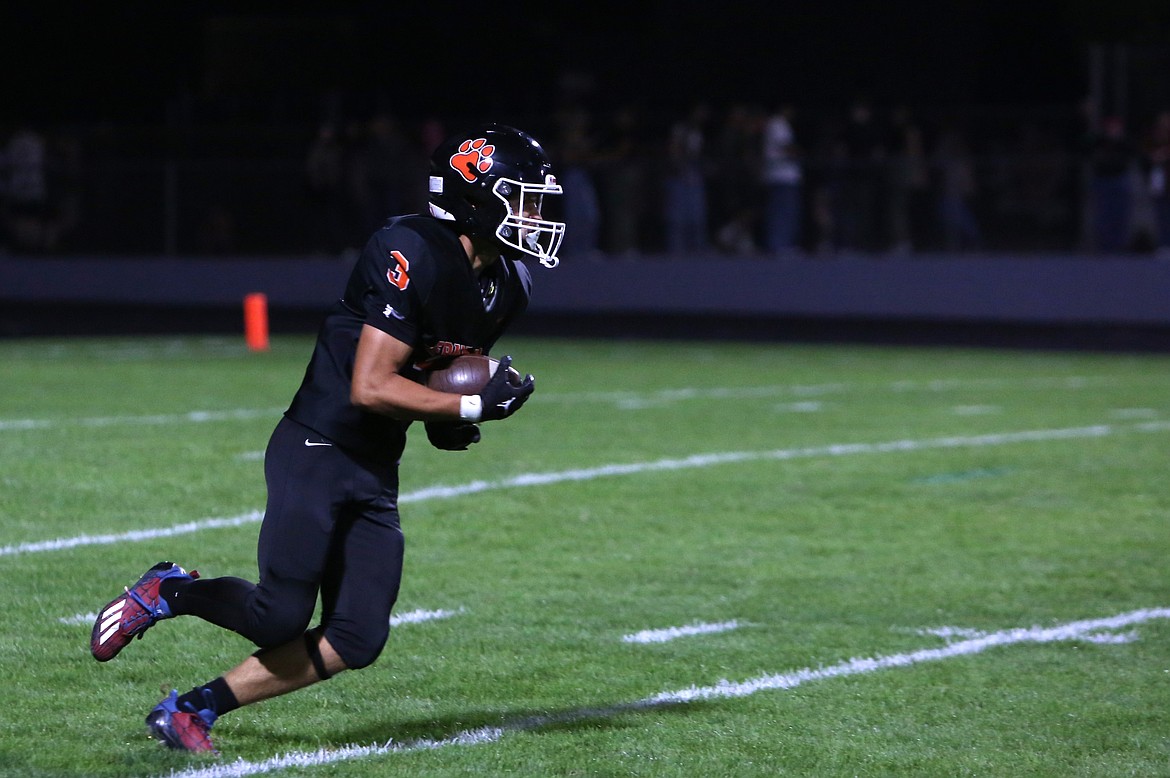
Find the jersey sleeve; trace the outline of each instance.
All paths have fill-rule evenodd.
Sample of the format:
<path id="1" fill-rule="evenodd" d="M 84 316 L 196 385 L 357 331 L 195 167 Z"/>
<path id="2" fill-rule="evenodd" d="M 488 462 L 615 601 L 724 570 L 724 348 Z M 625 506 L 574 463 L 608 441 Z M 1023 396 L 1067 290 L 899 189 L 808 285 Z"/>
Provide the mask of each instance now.
<path id="1" fill-rule="evenodd" d="M 429 297 L 436 278 L 436 263 L 431 249 L 424 238 L 412 229 L 400 226 L 391 226 L 375 233 L 367 244 L 360 263 L 365 276 L 362 304 L 366 323 L 408 344 L 414 344 L 418 336 L 423 304 Z"/>

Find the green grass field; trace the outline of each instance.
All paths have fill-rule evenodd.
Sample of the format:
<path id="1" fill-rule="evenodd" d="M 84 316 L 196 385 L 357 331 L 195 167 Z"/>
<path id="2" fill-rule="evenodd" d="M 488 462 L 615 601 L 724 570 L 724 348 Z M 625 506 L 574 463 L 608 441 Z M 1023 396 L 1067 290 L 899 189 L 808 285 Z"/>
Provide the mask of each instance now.
<path id="1" fill-rule="evenodd" d="M 171 753 L 144 734 L 143 717 L 171 685 L 183 691 L 220 673 L 253 650 L 243 639 L 191 618 L 164 622 L 105 666 L 89 658 L 88 639 L 92 614 L 151 564 L 167 558 L 207 575 L 253 576 L 257 516 L 265 500 L 261 456 L 271 429 L 299 382 L 312 340 L 281 336 L 267 354 L 249 354 L 235 338 L 0 341 L 0 617 L 0 776 L 318 776 L 455 775 L 740 776 L 1170 776 L 1170 358 L 1164 356 L 760 344 L 508 340 L 498 350 L 538 377 L 537 394 L 516 418 L 484 426 L 484 441 L 467 453 L 438 452 L 414 435 L 401 470 L 407 567 L 389 644 L 374 667 L 225 716 L 214 728 L 220 758 Z"/>

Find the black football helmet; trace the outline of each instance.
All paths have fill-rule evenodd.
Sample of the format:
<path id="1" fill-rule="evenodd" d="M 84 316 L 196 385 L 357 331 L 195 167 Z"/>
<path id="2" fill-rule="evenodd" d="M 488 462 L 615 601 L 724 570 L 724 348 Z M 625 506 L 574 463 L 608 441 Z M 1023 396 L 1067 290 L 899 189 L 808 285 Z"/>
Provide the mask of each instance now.
<path id="1" fill-rule="evenodd" d="M 540 215 L 544 194 L 562 194 L 544 148 L 531 136 L 514 128 L 498 124 L 487 124 L 457 135 L 439 145 L 432 156 L 429 189 L 429 210 L 434 217 L 455 223 L 459 231 L 476 241 L 493 240 L 505 250 L 516 250 L 535 257 L 546 267 L 553 268 L 559 263 L 557 252 L 564 236 L 565 223 L 546 220 Z"/>

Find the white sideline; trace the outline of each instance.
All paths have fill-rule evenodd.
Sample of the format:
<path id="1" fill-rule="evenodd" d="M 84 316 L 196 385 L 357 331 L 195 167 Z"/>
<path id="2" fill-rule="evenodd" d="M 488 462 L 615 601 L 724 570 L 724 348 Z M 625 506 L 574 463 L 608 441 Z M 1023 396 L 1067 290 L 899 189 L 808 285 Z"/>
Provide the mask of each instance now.
<path id="1" fill-rule="evenodd" d="M 256 762 L 239 759 L 231 763 L 171 772 L 169 778 L 240 778 L 292 768 L 309 768 L 373 756 L 495 742 L 508 733 L 534 730 L 552 725 L 610 717 L 627 712 L 686 704 L 701 700 L 744 697 L 766 690 L 788 690 L 807 683 L 977 654 L 995 647 L 1026 643 L 1043 643 L 1098 638 L 1100 633 L 1138 624 L 1155 619 L 1170 619 L 1170 607 L 1137 610 L 1105 618 L 1076 621 L 1053 627 L 1019 628 L 990 633 L 944 646 L 905 653 L 865 658 L 855 658 L 830 666 L 808 668 L 736 682 L 723 680 L 713 685 L 660 693 L 637 701 L 604 708 L 584 708 L 564 713 L 513 720 L 497 726 L 466 730 L 442 739 L 425 739 L 403 743 L 390 740 L 383 744 L 346 746 L 341 748 L 287 753 Z"/>
<path id="2" fill-rule="evenodd" d="M 200 423 L 247 420 L 266 418 L 276 420 L 283 412 L 284 408 L 271 408 L 267 409 L 235 409 L 219 411 L 194 411 L 178 414 L 159 414 L 132 416 L 117 416 L 59 419 L 0 419 L 0 431 L 39 430 L 73 426 L 88 427 L 106 427 L 122 425 L 167 425 L 181 423 Z"/>
<path id="3" fill-rule="evenodd" d="M 539 473 L 530 473 L 496 481 L 475 481 L 455 486 L 436 486 L 402 494 L 400 504 L 452 498 L 500 489 L 538 486 L 577 481 L 587 481 L 605 477 L 709 467 L 718 465 L 762 461 L 919 451 L 937 449 L 993 446 L 1017 443 L 1103 437 L 1126 432 L 1170 432 L 1170 421 L 1154 421 L 1122 425 L 1105 424 L 1082 427 L 1032 430 L 1016 432 L 869 443 L 852 443 L 802 448 L 698 454 L 679 459 L 669 458 L 646 462 L 603 465 L 598 467 Z M 262 517 L 262 511 L 253 511 L 232 517 L 208 518 L 172 526 L 101 535 L 82 535 L 45 541 L 28 542 L 0 547 L 0 557 L 61 550 L 85 546 L 141 541 L 192 533 L 207 529 L 238 526 L 259 521 Z"/>
<path id="4" fill-rule="evenodd" d="M 812 397 L 849 392 L 859 386 L 843 383 L 830 383 L 818 385 L 770 385 L 750 387 L 722 387 L 666 389 L 651 392 L 537 393 L 532 400 L 539 403 L 572 403 L 592 402 L 612 404 L 624 410 L 658 406 L 663 404 L 708 399 L 763 399 L 780 396 Z M 121 425 L 157 425 L 216 422 L 267 418 L 275 420 L 284 412 L 283 406 L 263 409 L 236 409 L 163 414 L 48 419 L 44 418 L 0 419 L 0 432 L 51 429 L 65 427 L 107 427 Z M 1014 379 L 987 378 L 979 379 L 938 379 L 926 381 L 896 381 L 885 384 L 876 384 L 873 388 L 902 393 L 914 391 L 937 392 L 979 388 L 992 389 L 1016 386 L 1031 389 L 1059 389 L 1078 390 L 1093 385 L 1109 385 L 1115 381 L 1109 377 L 1089 378 L 1077 376 L 1051 376 Z"/>

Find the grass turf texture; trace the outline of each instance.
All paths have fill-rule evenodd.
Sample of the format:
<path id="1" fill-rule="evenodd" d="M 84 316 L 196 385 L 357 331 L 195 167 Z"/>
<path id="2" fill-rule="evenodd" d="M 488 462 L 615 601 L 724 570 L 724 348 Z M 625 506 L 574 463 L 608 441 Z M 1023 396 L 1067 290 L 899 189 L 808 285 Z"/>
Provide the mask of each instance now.
<path id="1" fill-rule="evenodd" d="M 172 753 L 146 737 L 142 719 L 169 685 L 183 691 L 222 672 L 253 649 L 243 639 L 191 618 L 165 622 L 105 666 L 88 656 L 89 626 L 60 620 L 94 610 L 164 557 L 207 574 L 254 577 L 256 522 L 134 542 L 21 552 L 19 544 L 178 525 L 261 510 L 265 492 L 258 453 L 300 380 L 312 341 L 277 337 L 269 354 L 251 354 L 233 340 L 214 339 L 0 341 L 5 380 L 0 407 L 0 634 L 0 776 L 152 776 L 320 749 L 444 739 L 489 725 L 509 729 L 492 742 L 407 751 L 276 771 L 280 776 L 471 775 L 1166 775 L 1170 761 L 1170 621 L 1155 619 L 1123 631 L 1129 642 L 1066 641 L 999 646 L 973 656 L 824 680 L 743 697 L 648 707 L 620 707 L 661 693 L 948 645 L 921 629 L 946 626 L 992 632 L 1169 607 L 1170 483 L 1164 478 L 1170 441 L 1170 358 L 1155 356 L 769 345 L 509 340 L 496 349 L 539 378 L 537 394 L 516 418 L 484 426 L 484 440 L 467 453 L 438 452 L 415 433 L 401 469 L 407 561 L 398 611 L 453 610 L 451 618 L 396 627 L 376 666 L 223 717 L 213 732 L 223 759 Z M 718 453 L 777 451 L 791 457 L 682 465 L 612 475 L 590 469 Z M 739 628 L 646 645 L 622 642 L 639 630 L 733 620 Z M 1100 434 L 1024 442 L 975 436 L 1108 425 Z M 517 475 L 584 471 L 544 485 L 508 485 Z M 438 497 L 421 490 L 487 482 L 480 493 Z M 969 441 L 949 448 L 922 445 L 947 436 Z M 900 451 L 875 445 L 910 440 Z"/>

